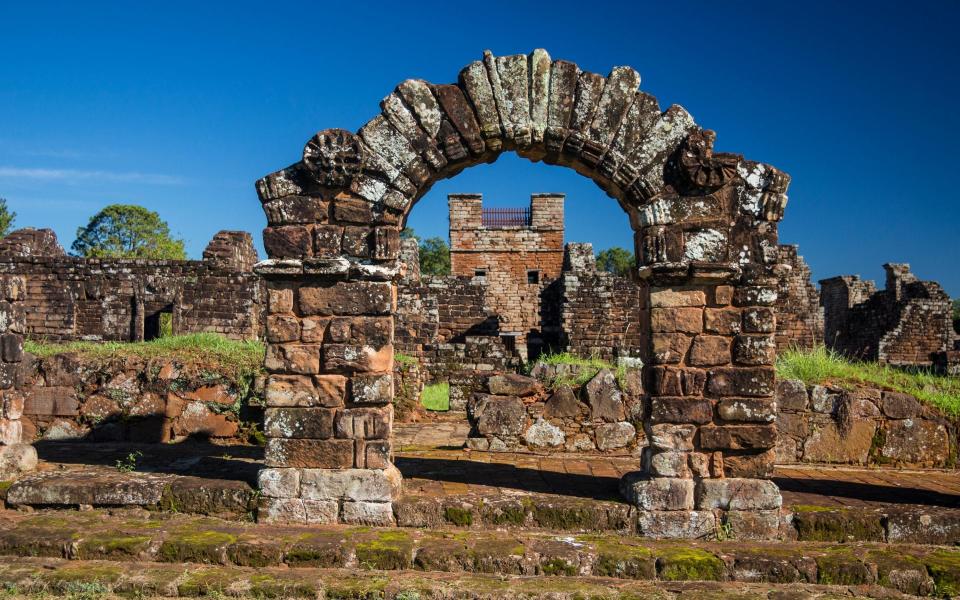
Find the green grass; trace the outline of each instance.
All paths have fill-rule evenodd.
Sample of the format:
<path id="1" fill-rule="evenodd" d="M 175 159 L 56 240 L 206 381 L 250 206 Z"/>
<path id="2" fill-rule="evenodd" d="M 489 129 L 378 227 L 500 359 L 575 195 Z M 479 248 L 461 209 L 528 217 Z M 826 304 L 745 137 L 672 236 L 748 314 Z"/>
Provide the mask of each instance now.
<path id="1" fill-rule="evenodd" d="M 960 416 L 960 377 L 942 376 L 923 371 L 906 371 L 877 363 L 853 361 L 821 346 L 811 350 L 789 349 L 781 353 L 777 361 L 777 374 L 780 379 L 798 379 L 809 385 L 830 383 L 839 387 L 852 388 L 859 384 L 870 384 L 912 395 L 920 400 L 938 408 L 946 414 L 955 417 Z"/>
<path id="2" fill-rule="evenodd" d="M 559 376 L 550 382 L 545 382 L 552 388 L 567 385 L 574 387 L 582 386 L 588 382 L 602 369 L 608 369 L 614 372 L 617 379 L 622 385 L 625 377 L 625 367 L 616 365 L 598 357 L 585 358 L 566 352 L 546 354 L 539 357 L 536 362 L 551 365 L 573 365 L 583 367 L 572 376 Z M 534 365 L 530 365 L 528 369 L 532 370 Z"/>
<path id="3" fill-rule="evenodd" d="M 201 365 L 206 369 L 215 369 L 224 376 L 241 378 L 259 373 L 262 369 L 264 345 L 257 341 L 234 341 L 218 334 L 205 333 L 197 334 L 163 337 L 147 342 L 84 342 L 50 343 L 26 339 L 24 346 L 26 351 L 40 358 L 44 358 L 65 353 L 75 353 L 86 359 L 103 360 L 131 357 L 172 359 L 187 365 Z"/>
<path id="4" fill-rule="evenodd" d="M 440 383 L 426 385 L 423 390 L 421 397 L 421 404 L 426 410 L 435 411 L 449 411 L 449 382 L 442 382 Z"/>

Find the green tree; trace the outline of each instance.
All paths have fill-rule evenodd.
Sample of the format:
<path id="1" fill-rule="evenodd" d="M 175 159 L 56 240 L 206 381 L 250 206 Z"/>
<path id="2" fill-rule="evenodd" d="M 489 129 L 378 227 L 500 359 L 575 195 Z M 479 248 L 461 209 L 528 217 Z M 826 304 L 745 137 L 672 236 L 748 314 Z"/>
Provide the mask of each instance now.
<path id="1" fill-rule="evenodd" d="M 400 239 L 415 239 L 419 241 L 419 236 L 417 236 L 413 228 L 408 227 L 404 227 L 400 233 Z"/>
<path id="2" fill-rule="evenodd" d="M 4 237 L 9 234 L 12 229 L 16 217 L 16 213 L 9 210 L 8 208 L 6 199 L 0 198 L 0 238 Z"/>
<path id="3" fill-rule="evenodd" d="M 442 238 L 436 237 L 432 237 L 420 242 L 419 247 L 421 273 L 431 275 L 449 275 L 451 270 L 450 251 L 448 244 Z"/>
<path id="4" fill-rule="evenodd" d="M 612 247 L 602 251 L 597 256 L 596 260 L 597 268 L 601 270 L 613 273 L 619 276 L 628 276 L 631 270 L 635 265 L 635 258 L 633 253 L 621 247 Z"/>
<path id="5" fill-rule="evenodd" d="M 108 206 L 92 217 L 87 226 L 78 228 L 77 237 L 72 246 L 72 251 L 77 255 L 87 257 L 166 259 L 180 260 L 187 259 L 183 240 L 172 237 L 168 225 L 157 213 L 140 206 L 115 204 Z"/>

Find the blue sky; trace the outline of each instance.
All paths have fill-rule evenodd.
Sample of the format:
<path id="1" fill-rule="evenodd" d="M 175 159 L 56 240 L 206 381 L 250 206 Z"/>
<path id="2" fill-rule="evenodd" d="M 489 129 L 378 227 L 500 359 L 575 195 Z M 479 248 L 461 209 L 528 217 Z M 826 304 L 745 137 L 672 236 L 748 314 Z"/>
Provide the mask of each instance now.
<path id="1" fill-rule="evenodd" d="M 960 297 L 960 260 L 956 99 L 960 93 L 960 3 L 949 1 L 885 2 L 504 2 L 332 3 L 176 2 L 0 2 L 0 194 L 18 214 L 17 226 L 53 227 L 68 248 L 79 226 L 104 205 L 117 202 L 138 203 L 160 212 L 196 257 L 218 229 L 260 230 L 266 224 L 252 187 L 256 178 L 298 160 L 305 141 L 317 130 L 335 126 L 354 130 L 376 114 L 379 100 L 407 77 L 452 83 L 460 68 L 489 48 L 497 54 L 527 52 L 537 47 L 604 75 L 615 65 L 631 65 L 642 74 L 642 88 L 658 97 L 662 107 L 682 103 L 702 126 L 717 131 L 717 148 L 778 166 L 794 177 L 780 241 L 799 244 L 817 279 L 850 272 L 882 280 L 882 262 L 910 262 L 919 276 L 941 281 L 952 295 Z M 483 192 L 491 206 L 526 205 L 530 192 L 567 192 L 567 240 L 631 247 L 631 234 L 622 211 L 592 183 L 570 171 L 504 155 L 496 164 L 476 167 L 437 185 L 413 212 L 410 224 L 422 235 L 447 235 L 446 193 Z"/>

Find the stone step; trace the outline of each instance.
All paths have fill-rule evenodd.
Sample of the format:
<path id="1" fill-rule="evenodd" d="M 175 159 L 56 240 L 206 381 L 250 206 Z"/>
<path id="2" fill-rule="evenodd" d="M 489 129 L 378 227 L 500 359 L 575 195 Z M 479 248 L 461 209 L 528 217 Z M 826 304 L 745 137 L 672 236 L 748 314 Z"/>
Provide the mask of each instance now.
<path id="1" fill-rule="evenodd" d="M 253 599 L 265 598 L 349 600 L 418 600 L 427 598 L 453 600 L 580 600 L 584 598 L 606 600 L 643 598 L 653 600 L 735 598 L 743 600 L 836 599 L 891 598 L 891 590 L 877 586 L 865 586 L 723 582 L 639 581 L 583 576 L 506 576 L 464 573 L 306 568 L 295 569 L 176 564 L 148 562 L 132 563 L 87 560 L 75 561 L 52 558 L 0 558 L 0 587 L 6 600 L 62 597 L 107 600 L 118 598 L 195 597 Z"/>
<path id="2" fill-rule="evenodd" d="M 245 481 L 155 473 L 122 472 L 109 468 L 88 467 L 63 471 L 45 471 L 21 478 L 5 489 L 0 485 L 0 500 L 12 507 L 46 508 L 51 507 L 94 508 L 125 507 L 211 516 L 232 520 L 250 521 L 256 519 L 257 492 Z M 466 493 L 461 495 L 441 496 L 408 494 L 394 504 L 398 526 L 418 528 L 458 528 L 483 531 L 490 528 L 581 532 L 608 532 L 661 537 L 667 524 L 657 519 L 659 513 L 641 512 L 624 502 L 535 493 L 495 494 Z M 798 505 L 785 507 L 780 517 L 782 538 L 802 541 L 864 541 L 897 543 L 960 544 L 960 509 L 914 505 L 892 505 L 881 507 L 836 507 Z M 724 534 L 735 537 L 753 537 L 744 523 L 732 523 Z M 717 535 L 714 525 L 698 537 Z"/>
<path id="3" fill-rule="evenodd" d="M 336 568 L 484 574 L 509 576 L 606 577 L 617 579 L 655 581 L 717 581 L 861 585 L 877 585 L 906 593 L 960 593 L 960 548 L 914 544 L 717 541 L 653 541 L 615 533 L 577 534 L 498 530 L 412 529 L 330 526 L 283 526 L 232 522 L 214 518 L 134 510 L 84 511 L 49 510 L 32 512 L 0 511 L 0 556 L 129 562 L 196 563 L 240 567 Z"/>

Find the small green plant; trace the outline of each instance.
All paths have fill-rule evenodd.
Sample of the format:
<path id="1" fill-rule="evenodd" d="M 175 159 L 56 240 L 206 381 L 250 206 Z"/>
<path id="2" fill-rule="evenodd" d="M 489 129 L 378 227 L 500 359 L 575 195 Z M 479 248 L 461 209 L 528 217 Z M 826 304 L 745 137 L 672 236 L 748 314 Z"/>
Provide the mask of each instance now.
<path id="1" fill-rule="evenodd" d="M 97 581 L 89 582 L 74 581 L 64 584 L 63 591 L 67 600 L 98 600 L 106 596 L 110 591 L 105 585 Z"/>
<path id="2" fill-rule="evenodd" d="M 449 411 L 449 382 L 439 382 L 441 383 L 431 384 L 424 387 L 421 397 L 421 404 L 425 409 L 433 411 Z"/>
<path id="3" fill-rule="evenodd" d="M 568 352 L 562 352 L 543 355 L 539 357 L 535 363 L 528 364 L 526 370 L 529 374 L 537 362 L 549 365 L 570 365 L 576 367 L 571 375 L 559 375 L 551 381 L 546 382 L 549 387 L 554 388 L 565 386 L 578 387 L 585 384 L 595 377 L 597 373 L 604 369 L 613 371 L 618 382 L 623 387 L 626 374 L 626 368 L 612 363 L 596 356 L 592 356 L 588 358 L 581 357 Z"/>
<path id="4" fill-rule="evenodd" d="M 716 539 L 721 542 L 726 541 L 733 539 L 733 533 L 731 524 L 727 522 L 723 522 L 718 524 L 716 531 Z"/>
<path id="5" fill-rule="evenodd" d="M 135 451 L 128 454 L 125 458 L 116 460 L 115 465 L 118 472 L 123 473 L 132 472 L 136 470 L 138 460 L 143 456 L 142 451 Z"/>

